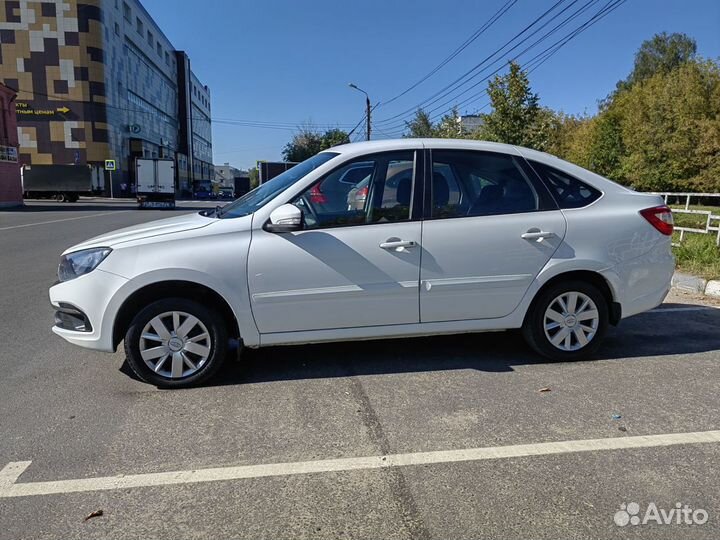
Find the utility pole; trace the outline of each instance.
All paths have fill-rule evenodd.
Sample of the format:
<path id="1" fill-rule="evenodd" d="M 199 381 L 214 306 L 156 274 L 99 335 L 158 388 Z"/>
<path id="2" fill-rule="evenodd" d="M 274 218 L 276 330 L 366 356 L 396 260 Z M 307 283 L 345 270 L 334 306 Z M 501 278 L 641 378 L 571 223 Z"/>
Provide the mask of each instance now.
<path id="1" fill-rule="evenodd" d="M 371 103 L 368 93 L 358 87 L 353 83 L 349 83 L 349 87 L 357 90 L 365 94 L 366 98 L 366 140 L 369 141 L 371 137 Z"/>
<path id="2" fill-rule="evenodd" d="M 369 97 L 366 97 L 366 115 L 367 119 L 366 132 L 366 140 L 370 142 L 371 134 L 371 105 Z"/>

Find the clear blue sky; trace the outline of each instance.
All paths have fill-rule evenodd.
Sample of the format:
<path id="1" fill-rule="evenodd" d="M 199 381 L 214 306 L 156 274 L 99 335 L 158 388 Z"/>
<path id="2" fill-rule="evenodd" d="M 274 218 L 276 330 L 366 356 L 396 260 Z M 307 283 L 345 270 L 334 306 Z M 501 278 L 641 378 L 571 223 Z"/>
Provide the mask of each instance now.
<path id="1" fill-rule="evenodd" d="M 274 129 L 213 123 L 214 160 L 217 165 L 226 162 L 245 169 L 259 159 L 278 160 L 283 146 L 291 137 L 293 127 L 310 121 L 318 126 L 335 125 L 345 128 L 356 124 L 364 113 L 364 96 L 346 86 L 351 80 L 370 94 L 373 103 L 387 101 L 424 76 L 490 18 L 507 0 L 425 0 L 402 2 L 392 0 L 334 1 L 265 0 L 261 2 L 230 0 L 142 0 L 145 6 L 177 48 L 188 51 L 194 72 L 211 88 L 213 118 L 270 122 Z M 634 53 L 643 40 L 658 32 L 685 32 L 696 39 L 700 56 L 720 59 L 720 0 L 630 0 L 573 40 L 531 74 L 531 83 L 544 105 L 570 113 L 595 113 L 598 99 L 607 95 L 632 67 Z M 379 129 L 392 135 L 393 122 L 381 122 L 422 102 L 493 52 L 553 4 L 557 0 L 519 0 L 493 26 L 431 78 L 397 101 L 377 108 L 372 119 Z M 522 63 L 594 14 L 607 0 L 602 0 L 521 58 Z M 460 110 L 469 114 L 487 101 L 481 98 Z M 564 13 L 566 17 L 588 1 L 579 0 Z M 573 2 L 565 0 L 554 13 Z M 549 31 L 559 19 L 544 29 Z M 456 101 L 473 95 L 471 91 Z"/>

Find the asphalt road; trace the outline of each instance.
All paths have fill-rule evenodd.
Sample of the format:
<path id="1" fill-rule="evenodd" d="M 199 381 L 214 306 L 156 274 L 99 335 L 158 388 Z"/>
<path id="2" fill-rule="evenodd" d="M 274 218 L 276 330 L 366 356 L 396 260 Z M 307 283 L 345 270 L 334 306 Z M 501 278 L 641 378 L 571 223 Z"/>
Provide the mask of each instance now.
<path id="1" fill-rule="evenodd" d="M 331 470 L 324 460 L 388 455 L 437 456 L 421 453 L 595 439 L 619 439 L 652 435 L 720 430 L 720 309 L 699 307 L 686 298 L 672 298 L 658 311 L 633 317 L 612 330 L 597 359 L 570 363 L 550 363 L 533 356 L 515 332 L 267 349 L 246 353 L 242 363 L 230 362 L 211 386 L 181 391 L 161 391 L 131 378 L 122 353 L 105 355 L 76 348 L 50 333 L 53 317 L 47 296 L 61 250 L 77 242 L 117 228 L 171 215 L 172 211 L 137 211 L 131 203 L 82 201 L 76 204 L 34 203 L 22 211 L 0 213 L 0 469 L 10 462 L 31 461 L 16 483 L 69 481 L 143 474 L 269 464 L 276 475 L 173 485 L 148 481 L 139 487 L 77 492 L 61 487 L 59 493 L 0 498 L 0 538 L 270 538 L 416 538 L 420 539 L 539 538 L 717 538 L 720 534 L 720 441 L 581 452 L 569 451 L 521 457 L 505 456 L 500 448 L 495 459 L 449 460 L 446 452 L 424 464 Z M 668 512 L 678 503 L 708 512 L 706 524 L 646 524 L 617 526 L 613 519 L 623 503 L 639 503 L 641 518 L 650 503 Z M 287 474 L 296 462 L 321 463 L 319 473 Z M 86 515 L 101 509 L 104 515 L 84 521 Z"/>

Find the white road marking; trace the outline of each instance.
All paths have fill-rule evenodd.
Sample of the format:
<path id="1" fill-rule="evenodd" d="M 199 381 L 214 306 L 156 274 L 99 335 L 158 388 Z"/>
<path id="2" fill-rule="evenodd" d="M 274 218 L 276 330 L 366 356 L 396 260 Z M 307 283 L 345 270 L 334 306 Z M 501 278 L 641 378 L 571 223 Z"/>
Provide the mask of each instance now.
<path id="1" fill-rule="evenodd" d="M 115 214 L 119 214 L 129 212 L 132 210 L 122 210 L 120 211 L 115 211 L 99 213 L 83 216 L 53 220 L 41 222 L 18 225 L 11 226 L 5 227 L 0 228 L 0 231 L 34 226 L 61 222 L 75 220 L 85 219 L 94 217 L 98 217 L 106 215 Z"/>
<path id="2" fill-rule="evenodd" d="M 693 311 L 701 311 L 709 309 L 720 309 L 720 306 L 705 305 L 700 306 L 679 307 L 669 308 L 657 308 L 645 313 L 661 313 Z"/>
<path id="3" fill-rule="evenodd" d="M 167 472 L 27 483 L 15 483 L 20 476 L 30 465 L 32 461 L 12 462 L 0 471 L 0 498 L 58 494 L 197 483 L 330 472 L 377 469 L 391 467 L 463 462 L 596 451 L 645 448 L 704 443 L 720 443 L 720 430 L 712 431 L 606 438 L 602 439 L 576 440 L 507 446 L 410 453 L 310 461 L 213 468 Z"/>

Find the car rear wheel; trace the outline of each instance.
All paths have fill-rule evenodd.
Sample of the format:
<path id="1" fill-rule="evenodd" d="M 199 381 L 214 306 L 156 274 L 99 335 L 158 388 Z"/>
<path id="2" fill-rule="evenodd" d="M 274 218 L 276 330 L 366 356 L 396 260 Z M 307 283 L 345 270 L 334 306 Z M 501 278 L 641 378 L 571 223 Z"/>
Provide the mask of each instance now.
<path id="1" fill-rule="evenodd" d="M 178 388 L 196 385 L 208 379 L 217 372 L 225 359 L 227 348 L 227 329 L 218 314 L 191 300 L 179 298 L 171 298 L 153 302 L 141 311 L 132 321 L 125 337 L 125 351 L 129 365 L 137 376 L 147 382 L 163 388 Z"/>
<path id="2" fill-rule="evenodd" d="M 555 360 L 575 360 L 584 358 L 597 351 L 607 331 L 609 315 L 607 301 L 595 285 L 580 281 L 573 281 L 554 285 L 543 291 L 533 304 L 523 326 L 523 335 L 530 346 L 541 355 Z"/>

